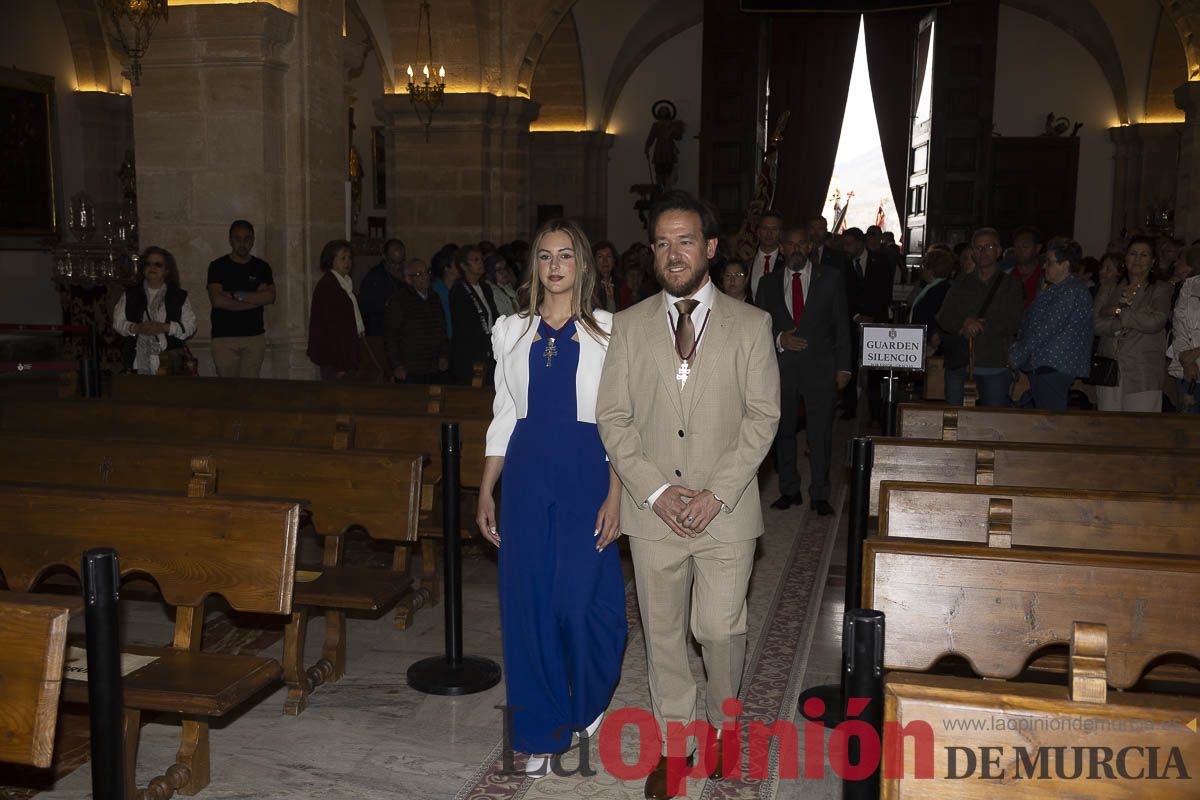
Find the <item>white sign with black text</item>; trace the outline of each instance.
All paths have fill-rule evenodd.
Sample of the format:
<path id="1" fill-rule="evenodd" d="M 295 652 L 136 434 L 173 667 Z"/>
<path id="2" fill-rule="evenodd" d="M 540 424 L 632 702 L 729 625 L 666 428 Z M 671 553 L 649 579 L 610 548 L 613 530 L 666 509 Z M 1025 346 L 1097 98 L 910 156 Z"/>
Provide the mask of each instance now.
<path id="1" fill-rule="evenodd" d="M 924 359 L 925 325 L 915 325 L 861 324 L 860 366 L 865 369 L 924 371 Z"/>

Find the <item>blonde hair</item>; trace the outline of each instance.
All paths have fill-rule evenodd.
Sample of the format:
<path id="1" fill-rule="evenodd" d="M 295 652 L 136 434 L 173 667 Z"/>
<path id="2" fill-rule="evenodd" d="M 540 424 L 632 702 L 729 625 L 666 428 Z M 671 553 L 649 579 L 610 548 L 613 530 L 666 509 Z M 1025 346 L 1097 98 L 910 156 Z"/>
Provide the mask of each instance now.
<path id="1" fill-rule="evenodd" d="M 576 278 L 572 288 L 571 305 L 572 315 L 593 339 L 602 341 L 608 338 L 608 333 L 601 328 L 594 316 L 596 276 L 595 262 L 592 248 L 587 237 L 578 224 L 570 220 L 560 218 L 551 220 L 539 228 L 532 241 L 525 277 L 518 291 L 519 316 L 528 319 L 527 331 L 538 311 L 543 291 L 538 267 L 537 256 L 542 241 L 548 234 L 560 232 L 569 236 L 574 253 L 576 268 Z"/>

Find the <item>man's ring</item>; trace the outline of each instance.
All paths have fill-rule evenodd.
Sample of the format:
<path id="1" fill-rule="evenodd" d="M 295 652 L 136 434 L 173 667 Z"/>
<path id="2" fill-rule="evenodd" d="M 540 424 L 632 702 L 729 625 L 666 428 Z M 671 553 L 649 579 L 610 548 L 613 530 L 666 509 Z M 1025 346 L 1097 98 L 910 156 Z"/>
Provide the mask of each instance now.
<path id="1" fill-rule="evenodd" d="M 688 516 L 686 521 L 689 523 L 693 522 L 694 521 L 694 517 L 690 516 Z"/>

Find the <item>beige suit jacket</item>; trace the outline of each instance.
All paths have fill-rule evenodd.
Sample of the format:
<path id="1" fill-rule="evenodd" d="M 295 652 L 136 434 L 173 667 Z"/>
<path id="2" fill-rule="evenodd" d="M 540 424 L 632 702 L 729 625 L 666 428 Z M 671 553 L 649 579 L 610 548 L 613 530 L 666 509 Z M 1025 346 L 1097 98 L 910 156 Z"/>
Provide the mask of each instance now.
<path id="1" fill-rule="evenodd" d="M 662 292 L 616 315 L 597 400 L 597 421 L 601 438 L 625 490 L 622 498 L 621 529 L 626 535 L 657 541 L 672 532 L 644 502 L 664 484 L 675 484 L 698 490 L 709 489 L 728 507 L 706 529 L 716 540 L 730 542 L 752 539 L 762 534 L 763 524 L 756 473 L 773 441 L 780 416 L 779 374 L 769 315 L 750 304 L 736 301 L 717 291 L 695 365 L 682 393 L 675 375 L 679 365 L 669 327 L 665 296 Z"/>

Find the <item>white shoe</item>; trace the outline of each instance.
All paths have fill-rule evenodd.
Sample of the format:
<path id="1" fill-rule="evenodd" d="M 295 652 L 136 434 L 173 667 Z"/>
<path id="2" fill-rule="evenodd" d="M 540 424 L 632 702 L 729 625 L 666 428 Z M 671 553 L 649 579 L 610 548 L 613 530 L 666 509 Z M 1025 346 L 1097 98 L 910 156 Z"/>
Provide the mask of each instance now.
<path id="1" fill-rule="evenodd" d="M 546 756 L 529 755 L 525 769 L 525 773 L 528 778 L 537 779 L 544 777 L 550 773 L 550 757 Z"/>
<path id="2" fill-rule="evenodd" d="M 588 725 L 581 736 L 585 739 L 589 739 L 596 734 L 602 723 L 606 712 L 602 711 L 592 723 Z"/>

